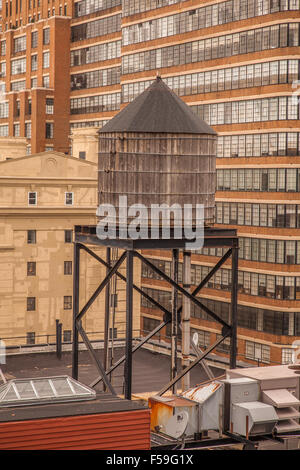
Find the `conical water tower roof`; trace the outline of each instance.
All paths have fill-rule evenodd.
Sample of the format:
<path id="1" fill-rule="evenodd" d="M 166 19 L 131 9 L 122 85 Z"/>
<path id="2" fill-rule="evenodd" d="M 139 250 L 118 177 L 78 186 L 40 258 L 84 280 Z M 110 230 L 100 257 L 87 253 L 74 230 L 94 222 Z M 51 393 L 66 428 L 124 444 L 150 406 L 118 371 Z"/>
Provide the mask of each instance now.
<path id="1" fill-rule="evenodd" d="M 172 133 L 205 134 L 210 134 L 215 135 L 216 133 L 213 129 L 196 115 L 192 111 L 189 106 L 178 97 L 163 81 L 159 76 L 143 93 L 130 103 L 104 126 L 98 133 L 111 132 Z"/>

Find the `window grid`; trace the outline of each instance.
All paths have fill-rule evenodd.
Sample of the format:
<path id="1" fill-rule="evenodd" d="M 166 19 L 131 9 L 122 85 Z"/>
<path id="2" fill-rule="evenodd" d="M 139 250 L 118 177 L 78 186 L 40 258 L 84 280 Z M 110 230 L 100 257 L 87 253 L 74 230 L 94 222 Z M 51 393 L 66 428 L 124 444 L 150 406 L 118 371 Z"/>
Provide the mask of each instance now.
<path id="1" fill-rule="evenodd" d="M 276 11 L 280 11 L 278 2 L 278 7 L 276 10 L 269 8 L 269 2 L 266 2 L 267 8 L 261 14 L 260 1 L 254 2 L 248 2 L 253 4 L 253 9 L 249 6 L 245 8 L 244 0 L 236 0 L 233 12 L 233 3 L 231 0 L 219 4 L 199 8 L 169 16 L 138 23 L 123 28 L 123 45 L 134 44 L 174 35 L 187 33 L 185 32 L 200 30 L 209 27 L 249 18 L 256 17 Z M 251 36 L 251 43 L 247 47 L 251 51 L 260 46 L 262 41 L 261 37 L 257 35 L 253 32 Z M 271 28 L 271 34 L 270 41 L 272 45 L 276 44 L 276 30 Z M 227 39 L 225 42 L 225 54 L 229 54 L 228 49 L 231 49 L 232 43 Z M 299 1 L 296 9 L 299 10 Z M 240 16 L 239 13 L 239 5 L 240 7 Z"/>
<path id="2" fill-rule="evenodd" d="M 180 45 L 174 45 L 147 51 L 125 55 L 122 58 L 122 74 L 136 73 L 143 71 L 175 66 L 182 64 L 198 62 L 253 52 L 253 48 L 251 46 L 254 33 L 262 38 L 269 39 L 265 42 L 262 40 L 257 42 L 258 47 L 255 52 L 282 47 L 295 46 L 299 46 L 299 23 L 292 23 L 265 27 L 254 30 L 245 31 L 231 35 L 221 36 L 213 39 L 209 38 L 192 42 L 188 42 Z M 246 66 L 244 69 L 244 78 L 240 75 L 240 81 L 245 80 L 241 84 L 242 88 L 246 86 Z M 231 47 L 225 54 L 225 43 L 231 42 Z M 283 30 L 285 33 L 285 41 L 280 40 Z M 270 43 L 270 38 L 274 39 Z"/>
<path id="3" fill-rule="evenodd" d="M 282 335 L 289 335 L 296 336 L 300 334 L 300 313 L 295 313 L 295 319 L 293 331 L 289 330 L 289 319 L 290 313 L 286 312 L 281 312 L 256 308 L 238 304 L 237 309 L 237 317 L 238 327 L 255 330 L 260 326 L 260 330 L 268 333 Z M 229 321 L 230 309 L 231 304 L 201 297 L 201 302 L 217 314 L 225 321 Z M 163 306 L 169 309 L 171 304 L 171 292 L 143 287 L 144 291 Z M 191 307 L 191 317 L 209 321 L 213 321 L 211 317 L 206 314 L 203 310 L 192 304 Z M 156 307 L 149 301 L 141 296 L 141 306 L 150 310 L 152 315 L 155 310 L 156 312 Z M 181 304 L 181 296 L 179 296 L 179 307 Z"/>
<path id="4" fill-rule="evenodd" d="M 290 204 L 259 204 L 259 222 L 260 226 L 277 227 L 281 227 L 300 228 L 300 205 Z M 238 225 L 254 225 L 253 220 L 254 207 L 253 204 L 247 203 L 237 203 L 216 202 L 216 223 L 221 224 L 229 224 L 229 215 L 233 209 L 232 221 L 231 224 Z M 264 218 L 260 219 L 260 214 L 266 211 L 266 221 Z M 236 214 L 236 208 L 238 209 Z"/>
<path id="5" fill-rule="evenodd" d="M 266 192 L 270 191 L 293 192 L 300 192 L 300 168 L 287 169 L 283 168 L 279 169 L 269 169 L 260 168 L 258 169 L 241 169 L 217 170 L 217 185 L 216 189 L 220 191 L 262 191 Z M 259 205 L 252 207 L 257 207 L 259 211 Z M 258 225 L 258 223 L 253 223 L 254 225 Z"/>
<path id="6" fill-rule="evenodd" d="M 256 273 L 239 270 L 238 290 L 240 294 L 252 295 L 281 300 L 300 300 L 300 276 L 279 276 Z M 206 287 L 219 290 L 231 290 L 231 269 L 220 268 L 215 275 L 211 277 Z M 211 269 L 206 266 L 192 264 L 191 269 L 191 283 L 196 286 L 196 278 L 200 283 Z M 152 264 L 156 265 L 162 272 L 169 272 L 172 264 L 168 261 L 156 260 L 151 260 Z M 142 277 L 150 279 L 163 279 L 144 264 L 142 270 Z M 182 263 L 179 263 L 179 282 L 182 282 Z"/>

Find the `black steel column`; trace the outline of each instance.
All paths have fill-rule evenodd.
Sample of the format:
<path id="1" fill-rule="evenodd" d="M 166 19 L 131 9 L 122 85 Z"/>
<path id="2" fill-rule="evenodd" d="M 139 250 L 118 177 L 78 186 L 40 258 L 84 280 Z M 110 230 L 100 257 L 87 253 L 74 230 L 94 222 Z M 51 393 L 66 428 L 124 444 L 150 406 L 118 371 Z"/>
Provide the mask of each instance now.
<path id="1" fill-rule="evenodd" d="M 236 366 L 237 344 L 237 305 L 238 283 L 238 239 L 233 241 L 232 254 L 232 275 L 231 298 L 231 330 L 230 353 L 230 368 L 235 370 Z"/>
<path id="2" fill-rule="evenodd" d="M 108 283 L 106 287 L 105 294 L 105 308 L 104 341 L 104 371 L 108 370 L 108 361 L 109 339 L 109 327 L 110 305 L 110 283 Z M 111 263 L 111 249 L 107 247 L 106 252 L 106 261 L 108 265 L 106 272 L 106 276 L 109 272 Z"/>
<path id="3" fill-rule="evenodd" d="M 133 252 L 129 249 L 126 254 L 127 261 L 126 264 L 126 280 L 127 278 L 126 287 L 126 333 L 125 356 L 124 376 L 125 386 L 125 392 L 124 390 L 125 399 L 131 400 L 132 386 L 132 344 L 133 306 Z"/>
<path id="4" fill-rule="evenodd" d="M 181 330 L 182 330 L 181 348 L 182 354 L 182 369 L 188 367 L 190 363 L 189 356 L 190 358 L 190 327 L 191 307 L 191 303 L 190 299 L 184 296 L 182 300 Z M 190 291 L 191 283 L 191 252 L 183 250 L 183 255 L 182 276 L 183 286 L 186 290 Z M 186 374 L 182 380 L 182 390 L 184 391 L 190 389 L 190 374 Z"/>
<path id="5" fill-rule="evenodd" d="M 58 359 L 61 359 L 62 351 L 62 322 L 61 324 L 57 318 L 56 323 L 56 354 Z"/>
<path id="6" fill-rule="evenodd" d="M 77 380 L 78 378 L 78 331 L 76 319 L 79 312 L 79 298 L 80 276 L 80 245 L 74 242 L 74 254 L 73 285 L 73 331 L 72 354 L 72 377 Z"/>
<path id="7" fill-rule="evenodd" d="M 170 378 L 171 380 L 175 378 L 177 374 L 177 346 L 178 324 L 177 320 L 178 300 L 178 291 L 173 285 L 172 290 L 172 312 L 171 335 L 171 369 Z M 179 249 L 172 249 L 172 276 L 174 281 L 178 284 L 178 271 L 179 253 Z M 176 383 L 172 387 L 172 392 L 175 393 L 176 391 Z"/>

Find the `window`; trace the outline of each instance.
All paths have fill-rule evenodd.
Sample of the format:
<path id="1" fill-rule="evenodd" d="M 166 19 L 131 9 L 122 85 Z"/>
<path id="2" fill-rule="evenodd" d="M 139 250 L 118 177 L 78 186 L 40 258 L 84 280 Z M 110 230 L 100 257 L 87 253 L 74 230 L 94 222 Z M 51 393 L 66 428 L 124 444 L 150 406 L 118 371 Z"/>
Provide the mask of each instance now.
<path id="1" fill-rule="evenodd" d="M 282 364 L 289 364 L 293 363 L 293 356 L 294 350 L 291 348 L 282 348 Z"/>
<path id="2" fill-rule="evenodd" d="M 63 342 L 71 342 L 72 333 L 71 330 L 64 330 L 63 335 Z"/>
<path id="3" fill-rule="evenodd" d="M 43 55 L 43 68 L 49 68 L 50 64 L 50 53 L 48 52 L 44 52 Z"/>
<path id="4" fill-rule="evenodd" d="M 46 114 L 53 114 L 54 112 L 54 99 L 52 98 L 46 98 Z"/>
<path id="5" fill-rule="evenodd" d="M 0 136 L 2 137 L 6 137 L 10 134 L 9 133 L 8 125 L 1 125 L 0 128 Z"/>
<path id="6" fill-rule="evenodd" d="M 52 139 L 53 137 L 54 128 L 54 124 L 52 123 L 46 123 L 46 130 L 45 135 L 47 139 Z"/>
<path id="7" fill-rule="evenodd" d="M 30 115 L 31 115 L 32 109 L 32 102 L 30 98 L 29 98 L 27 102 L 27 114 Z"/>
<path id="8" fill-rule="evenodd" d="M 35 311 L 36 309 L 36 298 L 34 297 L 27 297 L 27 311 Z"/>
<path id="9" fill-rule="evenodd" d="M 27 50 L 26 49 L 26 36 L 22 36 L 14 39 L 14 53 L 15 53 Z"/>
<path id="10" fill-rule="evenodd" d="M 31 138 L 31 122 L 27 122 L 26 124 L 25 122 L 25 137 L 27 138 Z"/>
<path id="11" fill-rule="evenodd" d="M 36 242 L 36 230 L 28 230 L 27 233 L 27 243 L 30 244 L 35 244 Z"/>
<path id="12" fill-rule="evenodd" d="M 14 124 L 13 128 L 13 132 L 15 137 L 19 137 L 20 135 L 20 125 L 21 124 L 17 123 L 15 124 Z"/>
<path id="13" fill-rule="evenodd" d="M 0 44 L 0 52 L 1 56 L 5 56 L 6 54 L 6 41 L 4 40 L 5 41 L 1 41 Z"/>
<path id="14" fill-rule="evenodd" d="M 50 86 L 50 79 L 49 75 L 45 75 L 42 77 L 43 81 L 43 87 L 45 88 L 49 88 Z"/>
<path id="15" fill-rule="evenodd" d="M 35 276 L 36 274 L 36 262 L 27 262 L 27 276 Z"/>
<path id="16" fill-rule="evenodd" d="M 68 205 L 73 205 L 73 197 L 74 193 L 72 192 L 66 192 L 65 195 L 65 204 Z"/>
<path id="17" fill-rule="evenodd" d="M 31 71 L 36 71 L 38 68 L 38 58 L 37 54 L 33 54 L 31 57 Z"/>
<path id="18" fill-rule="evenodd" d="M 79 151 L 79 158 L 82 159 L 86 159 L 86 152 L 84 151 Z"/>
<path id="19" fill-rule="evenodd" d="M 72 230 L 65 230 L 65 243 L 72 243 L 72 232 L 73 234 Z"/>
<path id="20" fill-rule="evenodd" d="M 28 205 L 36 205 L 37 203 L 37 192 L 28 192 Z"/>
<path id="21" fill-rule="evenodd" d="M 1 62 L 0 65 L 0 74 L 1 78 L 5 77 L 6 75 L 6 62 Z M 6 89 L 2 90 L 5 91 L 5 90 Z"/>
<path id="22" fill-rule="evenodd" d="M 43 43 L 44 45 L 48 45 L 50 42 L 50 28 L 46 28 L 44 29 L 43 30 Z"/>
<path id="23" fill-rule="evenodd" d="M 25 89 L 26 88 L 26 84 L 25 80 L 21 80 L 17 81 L 11 82 L 11 91 L 20 91 Z"/>
<path id="24" fill-rule="evenodd" d="M 19 59 L 13 60 L 11 62 L 11 74 L 13 75 L 22 74 L 26 72 L 26 58 L 21 58 L 23 59 Z"/>
<path id="25" fill-rule="evenodd" d="M 35 332 L 27 332 L 26 339 L 26 344 L 30 345 L 35 344 Z"/>
<path id="26" fill-rule="evenodd" d="M 16 116 L 20 116 L 20 100 L 17 100 L 16 103 L 15 114 Z"/>
<path id="27" fill-rule="evenodd" d="M 248 341 L 246 341 L 245 356 L 246 358 L 255 360 L 260 361 L 266 363 L 270 363 L 270 347 L 266 345 L 261 344 Z"/>
<path id="28" fill-rule="evenodd" d="M 9 110 L 8 102 L 3 102 L 1 103 L 0 104 L 0 117 L 3 118 L 7 118 L 8 116 L 8 108 Z"/>
<path id="29" fill-rule="evenodd" d="M 72 261 L 64 261 L 64 275 L 72 275 Z"/>
<path id="30" fill-rule="evenodd" d="M 64 310 L 67 310 L 72 309 L 72 296 L 64 296 Z"/>

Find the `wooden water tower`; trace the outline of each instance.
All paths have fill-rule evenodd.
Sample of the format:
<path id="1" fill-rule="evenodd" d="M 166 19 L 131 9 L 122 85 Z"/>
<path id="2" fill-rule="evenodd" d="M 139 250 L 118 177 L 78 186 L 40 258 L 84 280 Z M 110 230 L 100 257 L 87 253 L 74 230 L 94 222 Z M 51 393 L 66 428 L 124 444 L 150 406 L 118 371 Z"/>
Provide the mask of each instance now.
<path id="1" fill-rule="evenodd" d="M 141 226 L 162 226 L 166 221 L 161 214 L 152 215 L 150 208 L 154 205 L 177 206 L 178 213 L 169 214 L 168 224 L 174 227 L 180 225 L 183 234 L 183 225 L 193 227 L 200 224 L 210 226 L 214 224 L 215 206 L 216 155 L 216 132 L 191 111 L 190 107 L 179 98 L 158 76 L 148 88 L 99 131 L 98 198 L 98 204 L 110 204 L 115 208 L 117 217 L 116 225 L 119 227 L 130 222 L 129 217 L 124 220 L 124 210 L 128 215 L 128 208 L 137 204 L 142 204 L 148 209 L 140 219 Z M 184 299 L 182 318 L 182 350 L 184 367 L 189 364 L 190 346 L 190 300 Z M 172 355 L 171 376 L 176 375 L 178 325 L 175 318 L 172 324 Z M 191 269 L 190 252 L 183 251 L 183 264 L 184 280 L 186 284 L 191 284 Z M 179 250 L 173 250 L 173 277 L 178 282 L 178 266 Z M 182 210 L 187 203 L 193 209 L 188 218 L 184 218 Z M 177 290 L 173 289 L 172 310 L 177 311 Z M 202 220 L 197 219 L 196 210 L 197 203 L 203 205 Z M 125 207 L 119 209 L 120 195 L 125 196 Z M 185 388 L 189 388 L 189 376 L 182 382 Z"/>
<path id="2" fill-rule="evenodd" d="M 197 116 L 191 110 L 158 76 L 155 81 L 138 97 L 99 130 L 98 181 L 98 204 L 113 206 L 117 217 L 116 224 L 119 228 L 129 222 L 129 216 L 125 223 L 119 213 L 119 196 L 126 196 L 126 209 L 139 203 L 148 209 L 142 223 L 151 231 L 154 225 L 161 227 L 161 217 L 149 219 L 151 206 L 164 204 L 169 207 L 176 205 L 183 207 L 187 203 L 194 209 L 188 222 L 194 228 L 199 222 L 203 227 L 204 247 L 228 247 L 227 251 L 198 286 L 191 292 L 191 248 L 185 235 L 180 238 L 174 236 L 178 219 L 174 216 L 170 238 L 159 237 L 155 239 L 147 236 L 136 239 L 120 237 L 118 231 L 115 239 L 99 237 L 98 226 L 76 226 L 74 244 L 74 280 L 72 377 L 78 378 L 78 334 L 80 334 L 101 374 L 90 386 L 94 386 L 101 381 L 113 392 L 108 376 L 124 361 L 124 386 L 125 398 L 131 399 L 132 387 L 132 355 L 163 328 L 171 322 L 171 382 L 160 391 L 161 395 L 183 378 L 183 388 L 189 388 L 189 371 L 223 341 L 230 336 L 230 368 L 236 368 L 237 288 L 238 258 L 238 241 L 235 229 L 214 228 L 216 163 L 216 132 Z M 109 368 L 103 367 L 82 326 L 81 319 L 96 298 L 104 288 L 108 293 L 110 280 L 114 275 L 126 282 L 126 324 L 125 355 Z M 232 260 L 231 314 L 228 322 L 208 308 L 197 295 L 230 256 Z M 220 338 L 199 355 L 190 364 L 190 303 L 196 305 L 222 326 Z M 156 306 L 163 314 L 162 323 L 133 347 L 132 339 L 133 289 Z M 169 309 L 160 304 L 142 289 L 133 283 L 133 258 L 138 258 L 167 282 L 172 288 L 172 305 Z M 79 310 L 80 250 L 86 251 L 107 268 L 107 275 L 83 308 Z M 171 250 L 173 255 L 172 272 L 170 277 L 140 253 L 148 249 Z M 182 330 L 182 371 L 177 374 L 177 341 L 179 322 Z M 85 244 L 107 246 L 107 257 L 105 262 Z M 183 285 L 178 284 L 179 249 L 183 251 Z M 120 249 L 122 255 L 111 263 L 110 248 Z M 202 221 L 196 218 L 195 205 L 203 205 Z M 126 258 L 126 276 L 117 271 Z M 109 308 L 106 308 L 105 331 L 108 331 Z M 182 308 L 178 306 L 177 293 L 183 294 Z M 107 333 L 103 349 L 109 344 Z"/>

